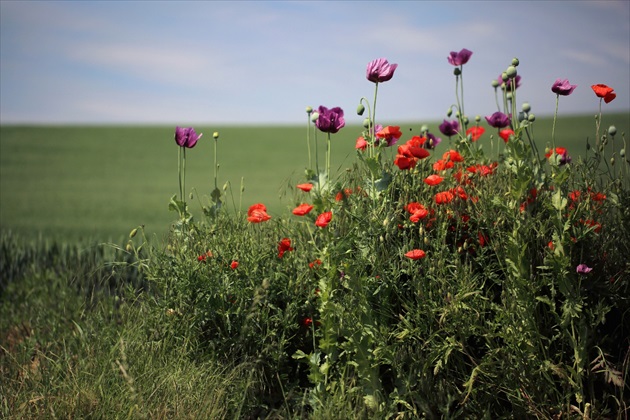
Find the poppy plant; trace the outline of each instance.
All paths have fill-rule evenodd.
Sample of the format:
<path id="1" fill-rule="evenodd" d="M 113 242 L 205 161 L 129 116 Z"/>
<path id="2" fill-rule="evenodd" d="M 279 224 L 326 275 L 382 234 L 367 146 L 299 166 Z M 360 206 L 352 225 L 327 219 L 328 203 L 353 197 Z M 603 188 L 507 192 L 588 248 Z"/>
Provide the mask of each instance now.
<path id="1" fill-rule="evenodd" d="M 304 184 L 299 184 L 298 183 L 297 188 L 305 192 L 309 192 L 313 188 L 313 184 L 309 183 L 302 183 Z"/>
<path id="2" fill-rule="evenodd" d="M 450 137 L 456 135 L 459 131 L 459 122 L 455 120 L 453 121 L 443 120 L 443 123 L 439 125 L 439 128 L 440 132 L 446 136 Z"/>
<path id="3" fill-rule="evenodd" d="M 318 111 L 319 116 L 315 122 L 316 126 L 320 131 L 333 134 L 338 132 L 342 128 L 345 126 L 344 113 L 340 107 L 336 107 L 329 109 L 323 106 L 319 106 Z"/>
<path id="4" fill-rule="evenodd" d="M 374 83 L 381 83 L 390 80 L 393 76 L 398 64 L 390 64 L 387 59 L 383 58 L 379 58 L 368 63 L 366 71 L 366 78 L 370 81 Z"/>
<path id="5" fill-rule="evenodd" d="M 470 135 L 471 137 L 471 141 L 475 142 L 476 141 L 482 136 L 485 131 L 484 127 L 478 126 L 474 126 L 466 130 L 466 136 Z"/>
<path id="6" fill-rule="evenodd" d="M 449 56 L 447 58 L 449 63 L 455 66 L 460 66 L 466 64 L 469 60 L 473 53 L 473 52 L 465 48 L 464 48 L 458 52 L 451 51 Z"/>
<path id="7" fill-rule="evenodd" d="M 604 84 L 598 84 L 590 86 L 595 93 L 597 97 L 603 98 L 605 103 L 609 103 L 616 98 L 616 93 L 614 93 L 614 89 L 609 87 Z"/>
<path id="8" fill-rule="evenodd" d="M 293 209 L 292 213 L 295 215 L 299 216 L 303 216 L 307 214 L 313 209 L 313 205 L 305 204 L 300 204 L 300 205 Z"/>
<path id="9" fill-rule="evenodd" d="M 233 260 L 230 265 L 230 267 L 233 271 L 234 270 L 239 267 L 239 262 L 235 260 Z"/>
<path id="10" fill-rule="evenodd" d="M 567 79 L 557 79 L 553 84 L 551 88 L 552 92 L 556 93 L 557 95 L 566 96 L 570 95 L 578 85 L 571 85 Z"/>
<path id="11" fill-rule="evenodd" d="M 551 150 L 544 155 L 549 159 L 552 158 L 553 155 L 555 160 L 556 159 L 558 164 L 561 165 L 568 164 L 566 163 L 571 163 L 572 159 L 568 154 L 566 148 L 562 147 L 556 147 L 555 150 Z"/>
<path id="12" fill-rule="evenodd" d="M 318 216 L 315 223 L 317 227 L 323 228 L 327 226 L 330 222 L 332 218 L 332 213 L 333 212 L 329 211 L 323 213 Z"/>
<path id="13" fill-rule="evenodd" d="M 247 215 L 248 215 L 247 220 L 252 223 L 260 223 L 271 219 L 271 216 L 267 214 L 265 204 L 258 203 L 249 207 Z"/>
<path id="14" fill-rule="evenodd" d="M 282 258 L 285 253 L 291 251 L 295 250 L 294 249 L 291 245 L 291 240 L 288 238 L 283 238 L 278 244 L 278 258 Z"/>
<path id="15" fill-rule="evenodd" d="M 414 260 L 423 259 L 426 255 L 425 251 L 418 249 L 414 249 L 404 254 L 407 258 Z"/>

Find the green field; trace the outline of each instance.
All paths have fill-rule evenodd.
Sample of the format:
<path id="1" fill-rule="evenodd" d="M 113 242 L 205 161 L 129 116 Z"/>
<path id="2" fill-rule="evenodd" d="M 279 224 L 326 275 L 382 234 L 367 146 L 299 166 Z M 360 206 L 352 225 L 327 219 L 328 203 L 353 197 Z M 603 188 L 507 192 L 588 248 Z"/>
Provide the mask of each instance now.
<path id="1" fill-rule="evenodd" d="M 0 227 L 27 237 L 45 236 L 60 239 L 77 239 L 118 240 L 138 224 L 144 224 L 148 233 L 163 235 L 177 215 L 168 211 L 168 200 L 178 192 L 177 167 L 177 148 L 173 140 L 174 126 L 1 126 L 0 131 Z M 220 167 L 219 188 L 230 182 L 235 208 L 239 207 L 241 178 L 245 181 L 241 207 L 246 210 L 252 203 L 263 202 L 268 206 L 270 214 L 278 216 L 294 205 L 291 193 L 281 198 L 288 186 L 304 181 L 304 170 L 308 163 L 305 126 L 216 126 L 194 127 L 205 134 L 198 145 L 187 153 L 187 192 L 195 188 L 199 196 L 189 201 L 193 214 L 200 216 L 199 198 L 204 204 L 213 188 L 213 131 L 219 131 L 218 154 Z M 556 126 L 556 144 L 567 147 L 572 156 L 585 155 L 586 139 L 595 137 L 594 116 L 561 117 Z M 332 169 L 343 170 L 355 161 L 354 143 L 362 130 L 357 126 L 347 126 L 332 138 Z M 535 129 L 536 140 L 541 151 L 550 140 L 552 119 L 538 119 Z M 629 130 L 630 118 L 627 113 L 612 115 L 604 114 L 602 127 L 614 124 L 620 134 Z M 412 134 L 417 134 L 422 123 L 400 123 L 406 141 Z M 325 137 L 319 133 L 319 162 L 323 169 Z M 429 124 L 431 131 L 439 135 L 438 123 Z M 480 141 L 489 146 L 489 129 Z M 437 152 L 443 151 L 449 141 L 444 141 Z M 228 190 L 229 207 L 233 208 Z"/>

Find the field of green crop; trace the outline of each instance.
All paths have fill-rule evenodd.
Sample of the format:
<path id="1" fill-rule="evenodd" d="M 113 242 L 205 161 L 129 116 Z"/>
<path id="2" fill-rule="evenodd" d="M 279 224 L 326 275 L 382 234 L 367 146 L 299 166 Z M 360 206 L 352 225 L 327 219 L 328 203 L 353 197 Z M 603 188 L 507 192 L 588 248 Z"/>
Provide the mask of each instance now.
<path id="1" fill-rule="evenodd" d="M 163 235 L 177 215 L 168 211 L 168 199 L 178 192 L 177 167 L 177 147 L 173 139 L 175 126 L 1 126 L 0 131 L 0 228 L 28 237 L 46 236 L 61 239 L 76 239 L 85 238 L 116 241 L 137 225 L 144 224 L 149 234 Z M 305 122 L 303 126 L 196 126 L 196 131 L 205 133 L 196 148 L 188 150 L 186 191 L 198 191 L 193 200 L 188 200 L 191 210 L 197 217 L 201 214 L 199 200 L 205 204 L 213 187 L 213 132 L 219 131 L 218 153 L 220 189 L 229 182 L 227 206 L 246 210 L 253 203 L 264 202 L 272 215 L 280 215 L 295 205 L 290 198 L 280 196 L 288 187 L 304 180 L 304 170 L 307 165 Z M 595 135 L 595 119 L 590 116 L 560 116 L 556 126 L 556 144 L 567 147 L 572 156 L 584 155 L 587 138 L 592 140 Z M 343 170 L 355 161 L 355 141 L 362 129 L 356 125 L 346 127 L 332 137 L 332 169 Z M 541 152 L 550 140 L 552 118 L 538 118 L 534 133 Z M 619 133 L 629 133 L 630 119 L 628 114 L 603 115 L 602 128 L 615 124 Z M 404 135 L 401 143 L 420 131 L 421 122 L 399 124 Z M 325 137 L 321 132 L 318 140 L 320 169 L 324 163 Z M 489 148 L 492 129 L 488 129 L 480 143 Z M 447 148 L 449 142 L 445 139 L 435 152 L 440 153 Z M 440 137 L 436 122 L 428 124 L 431 131 Z M 245 191 L 240 193 L 242 179 Z"/>

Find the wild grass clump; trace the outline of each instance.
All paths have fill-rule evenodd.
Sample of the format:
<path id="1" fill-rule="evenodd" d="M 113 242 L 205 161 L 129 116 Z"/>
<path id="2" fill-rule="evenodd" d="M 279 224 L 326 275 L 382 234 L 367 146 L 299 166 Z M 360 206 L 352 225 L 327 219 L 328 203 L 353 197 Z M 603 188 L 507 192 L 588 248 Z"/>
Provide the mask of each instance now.
<path id="1" fill-rule="evenodd" d="M 586 157 L 573 159 L 569 150 L 555 143 L 555 132 L 542 156 L 534 139 L 535 117 L 529 104 L 516 111 L 516 96 L 520 81 L 516 58 L 495 84 L 498 110 L 484 119 L 496 133 L 488 136 L 479 116 L 472 122 L 464 112 L 462 69 L 473 53 L 465 49 L 448 57 L 456 79 L 456 101 L 440 129 L 450 147 L 441 157 L 433 149 L 443 140 L 424 127 L 392 152 L 402 136 L 399 127 L 377 125 L 375 107 L 379 84 L 391 80 L 397 66 L 382 59 L 369 63 L 366 78 L 375 84 L 374 100 L 361 99 L 357 114 L 368 113 L 357 141 L 357 163 L 336 178 L 330 171 L 331 137 L 346 125 L 342 108 L 307 108 L 307 145 L 310 165 L 292 193 L 295 216 L 275 220 L 261 203 L 253 204 L 246 215 L 220 208 L 222 192 L 215 188 L 205 220 L 193 221 L 182 194 L 171 206 L 180 215 L 165 250 L 156 251 L 147 264 L 148 276 L 158 288 L 155 302 L 162 334 L 193 346 L 197 358 L 250 366 L 253 384 L 239 414 L 326 417 L 344 412 L 349 417 L 401 418 L 622 417 L 628 408 L 630 276 L 630 195 L 625 137 L 612 128 L 600 136 L 601 101 L 610 102 L 612 89 L 592 86 L 600 102 L 595 141 L 588 144 Z M 557 102 L 577 87 L 559 79 L 551 86 Z M 326 170 L 320 170 L 317 132 L 326 133 Z"/>

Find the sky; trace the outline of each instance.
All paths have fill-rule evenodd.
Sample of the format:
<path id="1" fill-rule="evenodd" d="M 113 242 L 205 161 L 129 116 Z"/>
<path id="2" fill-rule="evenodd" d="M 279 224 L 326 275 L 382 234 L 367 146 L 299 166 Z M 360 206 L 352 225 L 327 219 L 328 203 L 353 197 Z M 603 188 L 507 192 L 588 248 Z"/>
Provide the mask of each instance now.
<path id="1" fill-rule="evenodd" d="M 302 124 L 306 119 L 305 106 L 343 107 L 348 123 L 362 123 L 355 110 L 362 96 L 373 102 L 374 86 L 365 76 L 367 63 L 381 57 L 399 65 L 392 79 L 378 85 L 377 114 L 378 121 L 436 121 L 445 118 L 448 107 L 455 103 L 455 76 L 446 56 L 466 47 L 474 53 L 463 69 L 465 111 L 470 115 L 490 115 L 497 110 L 492 82 L 517 56 L 522 83 L 517 92 L 517 106 L 529 101 L 535 115 L 553 115 L 557 99 L 550 89 L 556 78 L 567 79 L 578 86 L 571 96 L 559 98 L 559 114 L 594 114 L 600 105 L 590 86 L 600 82 L 614 88 L 618 98 L 603 107 L 604 112 L 630 111 L 630 1 L 435 1 L 22 1 L 0 0 L 0 123 L 83 124 L 100 123 L 199 124 Z"/>

